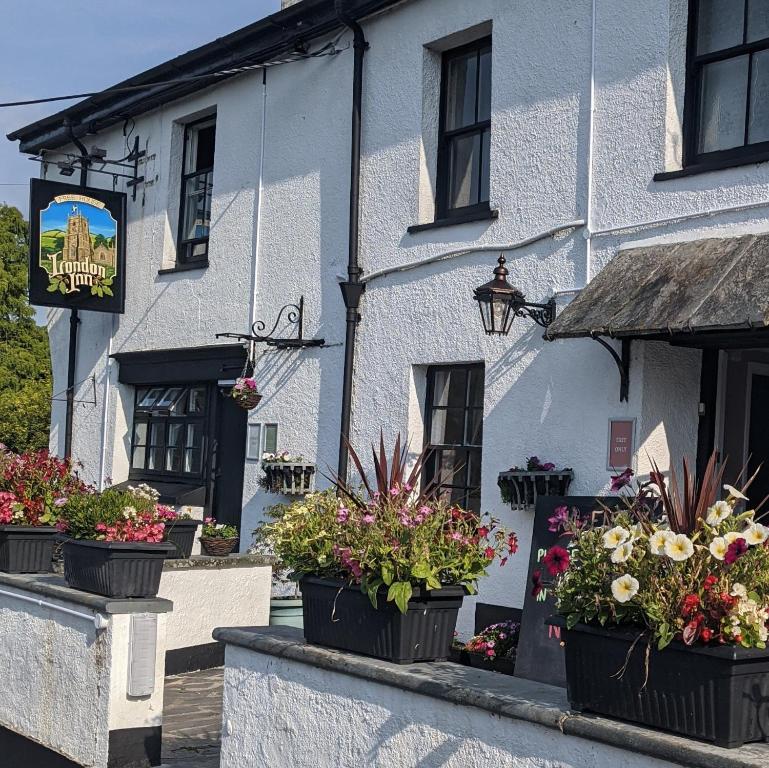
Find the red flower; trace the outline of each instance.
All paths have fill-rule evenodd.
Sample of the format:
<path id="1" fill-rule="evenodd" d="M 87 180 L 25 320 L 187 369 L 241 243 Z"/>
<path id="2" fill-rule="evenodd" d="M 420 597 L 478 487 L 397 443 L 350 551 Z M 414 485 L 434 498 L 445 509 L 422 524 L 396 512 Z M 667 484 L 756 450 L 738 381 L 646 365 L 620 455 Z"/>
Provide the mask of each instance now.
<path id="1" fill-rule="evenodd" d="M 570 558 L 568 551 L 564 548 L 556 545 L 550 548 L 541 561 L 547 568 L 550 574 L 553 576 L 563 573 L 569 568 Z"/>
<path id="2" fill-rule="evenodd" d="M 683 601 L 682 608 L 682 612 L 684 616 L 690 616 L 697 611 L 700 605 L 700 600 L 697 594 L 687 594 Z"/>
<path id="3" fill-rule="evenodd" d="M 711 574 L 704 579 L 703 584 L 704 589 L 709 591 L 717 584 L 718 578 Z"/>
<path id="4" fill-rule="evenodd" d="M 534 570 L 531 578 L 533 587 L 531 593 L 532 597 L 536 598 L 541 593 L 544 588 L 541 578 L 541 570 Z"/>
<path id="5" fill-rule="evenodd" d="M 481 538 L 483 538 L 487 537 L 489 533 L 489 529 L 484 526 L 480 526 L 477 531 L 477 535 Z"/>
<path id="6" fill-rule="evenodd" d="M 700 637 L 704 643 L 709 643 L 712 638 L 712 630 L 706 627 L 701 630 Z"/>
<path id="7" fill-rule="evenodd" d="M 734 564 L 738 559 L 748 551 L 748 546 L 744 538 L 737 538 L 730 544 L 724 557 L 724 562 L 728 565 Z"/>
<path id="8" fill-rule="evenodd" d="M 484 551 L 484 553 L 485 557 L 489 560 L 493 560 L 495 556 L 496 553 L 494 548 L 492 547 L 487 547 Z"/>
<path id="9" fill-rule="evenodd" d="M 507 540 L 508 550 L 511 555 L 516 553 L 518 549 L 518 541 L 516 533 L 510 533 Z"/>

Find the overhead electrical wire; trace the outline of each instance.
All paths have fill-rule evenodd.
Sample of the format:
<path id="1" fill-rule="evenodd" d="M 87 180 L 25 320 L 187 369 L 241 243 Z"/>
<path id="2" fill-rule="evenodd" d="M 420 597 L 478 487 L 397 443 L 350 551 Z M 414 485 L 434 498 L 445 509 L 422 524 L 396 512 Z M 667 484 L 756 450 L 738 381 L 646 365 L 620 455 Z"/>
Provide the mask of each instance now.
<path id="1" fill-rule="evenodd" d="M 349 48 L 349 44 L 341 48 L 337 47 L 341 34 L 335 41 L 328 43 L 316 52 L 303 54 L 299 53 L 283 59 L 249 65 L 198 75 L 194 75 L 162 81 L 154 81 L 143 84 L 120 86 L 89 92 L 42 98 L 0 103 L 0 108 L 8 108 L 86 98 L 99 95 L 128 92 L 151 89 L 162 86 L 169 86 L 213 78 L 231 76 L 245 72 L 264 69 L 281 64 L 292 63 L 302 60 L 336 55 Z"/>

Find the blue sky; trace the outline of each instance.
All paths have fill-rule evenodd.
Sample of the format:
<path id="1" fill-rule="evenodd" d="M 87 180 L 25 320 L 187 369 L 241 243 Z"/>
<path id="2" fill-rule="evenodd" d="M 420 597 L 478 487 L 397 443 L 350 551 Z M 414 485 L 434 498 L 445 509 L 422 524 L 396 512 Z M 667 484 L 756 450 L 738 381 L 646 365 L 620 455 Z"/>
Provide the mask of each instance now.
<path id="1" fill-rule="evenodd" d="M 79 212 L 87 217 L 89 224 L 89 230 L 91 234 L 99 234 L 109 237 L 115 235 L 115 224 L 108 210 L 100 209 L 90 205 L 81 204 L 77 204 Z M 73 202 L 57 203 L 52 202 L 41 215 L 41 231 L 58 230 L 66 231 L 68 218 L 73 208 Z"/>
<path id="2" fill-rule="evenodd" d="M 3 22 L 0 28 L 0 102 L 99 90 L 184 52 L 249 24 L 279 9 L 280 0 L 229 0 L 213 4 L 208 0 L 147 0 L 96 2 L 81 0 L 3 0 Z M 18 152 L 18 143 L 5 140 L 6 133 L 77 102 L 73 101 L 14 108 L 0 109 L 0 201 L 15 205 L 26 215 L 28 207 L 28 179 L 38 173 L 38 167 Z"/>

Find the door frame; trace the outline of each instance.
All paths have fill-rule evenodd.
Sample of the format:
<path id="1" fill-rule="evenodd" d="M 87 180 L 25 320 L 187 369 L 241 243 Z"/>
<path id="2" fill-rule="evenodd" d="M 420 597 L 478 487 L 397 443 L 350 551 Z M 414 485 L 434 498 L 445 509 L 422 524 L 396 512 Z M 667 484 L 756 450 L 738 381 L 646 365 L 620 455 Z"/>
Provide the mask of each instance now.
<path id="1" fill-rule="evenodd" d="M 748 464 L 748 457 L 750 430 L 752 403 L 752 384 L 754 375 L 762 375 L 769 378 L 769 363 L 763 363 L 751 361 L 747 362 L 746 379 L 745 411 L 743 437 L 743 467 L 747 468 Z"/>

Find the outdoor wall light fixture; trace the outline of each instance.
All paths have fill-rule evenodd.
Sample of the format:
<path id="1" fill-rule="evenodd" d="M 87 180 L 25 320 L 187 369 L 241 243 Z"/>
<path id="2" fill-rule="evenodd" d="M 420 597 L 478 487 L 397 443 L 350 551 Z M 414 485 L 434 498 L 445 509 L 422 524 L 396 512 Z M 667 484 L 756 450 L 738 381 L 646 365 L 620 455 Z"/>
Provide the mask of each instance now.
<path id="1" fill-rule="evenodd" d="M 57 163 L 60 174 L 64 176 L 72 176 L 75 171 L 74 163 L 70 161 L 61 161 Z"/>
<path id="2" fill-rule="evenodd" d="M 505 266 L 506 260 L 502 253 L 498 260 L 498 265 L 494 270 L 494 279 L 474 290 L 474 298 L 478 303 L 485 332 L 489 335 L 501 335 L 506 336 L 509 332 L 515 317 L 528 317 L 542 327 L 546 327 L 552 323 L 556 314 L 555 298 L 551 298 L 547 303 L 542 304 L 527 302 L 523 293 L 507 281 L 508 271 Z"/>

